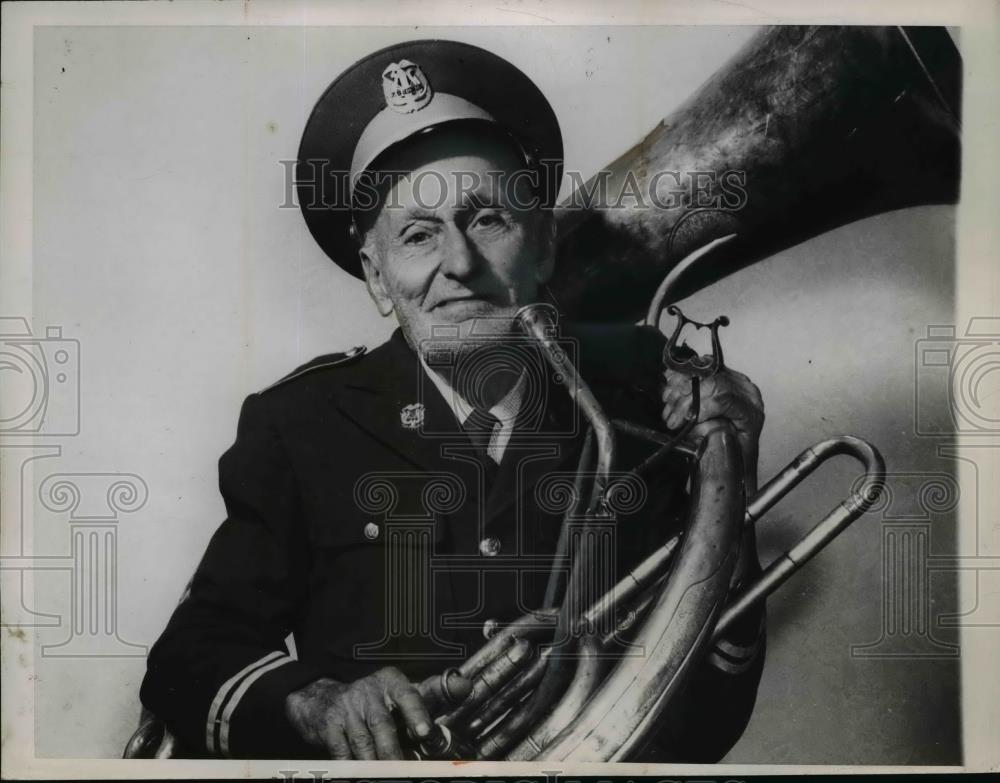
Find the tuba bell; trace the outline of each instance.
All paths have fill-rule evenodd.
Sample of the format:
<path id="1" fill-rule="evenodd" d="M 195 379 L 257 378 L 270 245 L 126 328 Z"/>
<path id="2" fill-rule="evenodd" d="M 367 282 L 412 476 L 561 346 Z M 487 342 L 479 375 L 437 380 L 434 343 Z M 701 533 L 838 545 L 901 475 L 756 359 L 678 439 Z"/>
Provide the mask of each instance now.
<path id="1" fill-rule="evenodd" d="M 917 205 L 955 203 L 959 194 L 961 58 L 948 32 L 941 27 L 778 26 L 764 29 L 674 112 L 665 118 L 641 141 L 582 186 L 557 213 L 560 239 L 555 277 L 550 286 L 562 312 L 579 321 L 636 320 L 667 273 L 678 272 L 678 300 L 762 258 L 841 225 L 882 212 Z M 678 265 L 680 260 L 709 241 L 733 234 L 739 237 L 686 273 Z M 657 198 L 652 208 L 629 199 L 632 192 Z"/>

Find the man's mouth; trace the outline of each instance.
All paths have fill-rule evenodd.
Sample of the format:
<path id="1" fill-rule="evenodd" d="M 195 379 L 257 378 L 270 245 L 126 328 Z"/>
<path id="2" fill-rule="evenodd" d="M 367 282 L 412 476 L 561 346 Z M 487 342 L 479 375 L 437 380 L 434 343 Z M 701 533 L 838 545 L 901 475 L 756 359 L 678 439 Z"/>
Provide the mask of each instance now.
<path id="1" fill-rule="evenodd" d="M 491 304 L 491 300 L 484 296 L 472 294 L 448 297 L 444 298 L 435 304 L 431 309 L 436 310 L 443 308 L 450 308 L 479 305 L 487 305 Z"/>

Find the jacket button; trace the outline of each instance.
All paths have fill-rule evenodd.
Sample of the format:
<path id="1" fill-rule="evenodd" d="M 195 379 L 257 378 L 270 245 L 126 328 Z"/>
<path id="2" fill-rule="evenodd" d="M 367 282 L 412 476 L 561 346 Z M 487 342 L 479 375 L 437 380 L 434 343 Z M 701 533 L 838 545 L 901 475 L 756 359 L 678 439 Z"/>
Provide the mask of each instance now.
<path id="1" fill-rule="evenodd" d="M 484 638 L 488 640 L 494 637 L 500 628 L 500 621 L 491 618 L 486 620 L 483 625 L 482 631 Z"/>
<path id="2" fill-rule="evenodd" d="M 482 555 L 488 557 L 493 557 L 499 554 L 501 550 L 501 543 L 499 539 L 494 537 L 489 537 L 482 540 L 479 545 L 479 550 Z"/>

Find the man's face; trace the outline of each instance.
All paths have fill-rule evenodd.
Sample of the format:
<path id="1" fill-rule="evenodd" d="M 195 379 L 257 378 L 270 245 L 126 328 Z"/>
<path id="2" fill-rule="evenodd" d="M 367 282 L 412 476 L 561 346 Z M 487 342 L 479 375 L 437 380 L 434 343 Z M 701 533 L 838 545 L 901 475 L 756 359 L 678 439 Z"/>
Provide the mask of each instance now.
<path id="1" fill-rule="evenodd" d="M 365 237 L 361 256 L 370 292 L 384 315 L 394 310 L 408 342 L 416 349 L 435 334 L 435 327 L 457 327 L 459 339 L 467 339 L 472 333 L 497 335 L 509 332 L 513 314 L 522 306 L 537 300 L 538 286 L 550 277 L 554 259 L 554 237 L 550 215 L 531 207 L 531 190 L 525 175 L 512 180 L 512 175 L 524 167 L 511 146 L 469 129 L 455 129 L 430 134 L 409 143 L 383 168 L 406 173 L 382 196 L 380 212 Z"/>

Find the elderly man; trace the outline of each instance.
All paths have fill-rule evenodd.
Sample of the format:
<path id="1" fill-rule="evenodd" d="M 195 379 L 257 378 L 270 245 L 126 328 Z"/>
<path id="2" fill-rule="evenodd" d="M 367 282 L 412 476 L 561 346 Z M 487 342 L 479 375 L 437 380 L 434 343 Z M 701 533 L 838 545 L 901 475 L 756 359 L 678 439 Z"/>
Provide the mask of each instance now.
<path id="1" fill-rule="evenodd" d="M 505 623 L 551 599 L 550 573 L 565 508 L 556 508 L 542 490 L 574 470 L 585 438 L 566 391 L 512 329 L 516 310 L 544 298 L 555 260 L 555 226 L 551 209 L 557 190 L 562 141 L 553 112 L 534 84 L 508 62 L 475 47 L 443 41 L 417 41 L 385 49 L 352 66 L 324 93 L 307 126 L 299 161 L 324 161 L 324 172 L 345 172 L 349 209 L 302 203 L 308 225 L 323 247 L 344 269 L 362 278 L 379 312 L 400 324 L 389 341 L 367 354 L 361 349 L 318 358 L 244 402 L 235 443 L 220 460 L 220 488 L 228 509 L 183 599 L 151 653 L 141 699 L 192 752 L 241 757 L 402 758 L 406 743 L 429 735 L 438 705 L 421 696 L 413 682 L 460 663 Z M 752 709 L 763 660 L 762 611 L 735 627 L 694 675 L 685 701 L 669 715 L 643 759 L 717 761 L 740 736 Z M 608 412 L 676 430 L 691 405 L 689 384 L 660 365 L 661 337 L 655 330 L 579 328 L 566 345 Z M 675 475 L 620 515 L 611 554 L 620 574 L 634 565 L 678 526 L 686 511 L 683 477 Z M 727 418 L 736 426 L 752 490 L 763 411 L 759 393 L 746 377 L 727 369 L 704 384 L 699 419 Z M 751 532 L 746 534 L 734 586 L 758 570 Z M 622 444 L 623 465 L 645 456 L 641 444 Z M 299 194 L 316 195 L 317 179 Z"/>

